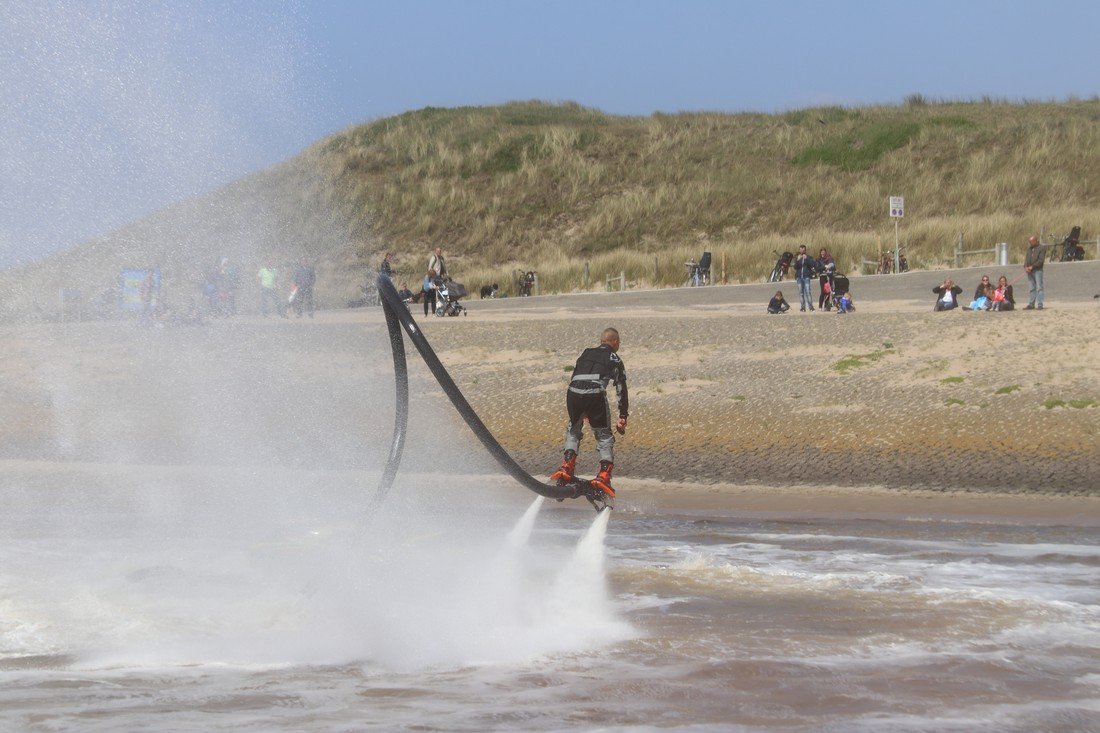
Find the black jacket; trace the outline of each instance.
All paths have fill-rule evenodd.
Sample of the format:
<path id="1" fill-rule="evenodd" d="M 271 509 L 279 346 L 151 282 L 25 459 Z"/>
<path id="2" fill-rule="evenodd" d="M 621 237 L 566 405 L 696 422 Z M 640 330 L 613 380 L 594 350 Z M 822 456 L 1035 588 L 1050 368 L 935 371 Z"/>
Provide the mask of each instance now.
<path id="1" fill-rule="evenodd" d="M 954 302 L 958 305 L 962 305 L 959 302 L 959 297 L 963 291 L 961 287 L 957 285 L 953 285 L 950 291 L 952 293 Z M 932 292 L 938 295 L 937 301 L 942 300 L 945 290 L 942 286 L 936 286 L 932 288 Z"/>
<path id="2" fill-rule="evenodd" d="M 614 383 L 616 389 L 619 417 L 628 418 L 628 398 L 627 383 L 624 364 L 615 352 L 606 344 L 602 344 L 597 347 L 586 349 L 577 360 L 571 379 L 569 390 L 578 394 L 606 393 L 609 384 Z"/>

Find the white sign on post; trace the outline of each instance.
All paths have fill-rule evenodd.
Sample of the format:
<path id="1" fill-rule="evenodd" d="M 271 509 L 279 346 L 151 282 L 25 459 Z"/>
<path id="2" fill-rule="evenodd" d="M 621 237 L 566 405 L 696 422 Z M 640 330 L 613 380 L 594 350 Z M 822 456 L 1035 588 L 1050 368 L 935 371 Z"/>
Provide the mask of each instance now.
<path id="1" fill-rule="evenodd" d="M 890 196 L 889 200 L 890 216 L 896 218 L 900 218 L 904 217 L 904 197 L 898 196 Z"/>

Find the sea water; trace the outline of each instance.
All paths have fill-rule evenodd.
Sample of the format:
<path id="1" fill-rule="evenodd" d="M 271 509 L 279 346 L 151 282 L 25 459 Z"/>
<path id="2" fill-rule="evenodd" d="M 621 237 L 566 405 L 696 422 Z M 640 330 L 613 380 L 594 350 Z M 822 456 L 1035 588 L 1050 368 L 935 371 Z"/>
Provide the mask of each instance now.
<path id="1" fill-rule="evenodd" d="M 357 487 L 330 496 L 265 498 L 244 473 L 230 477 L 238 492 L 189 473 L 187 493 L 151 468 L 144 491 L 66 484 L 48 498 L 5 481 L 0 529 L 0 730 L 554 730 L 578 728 L 727 730 L 1100 731 L 1100 552 L 1092 529 L 988 523 L 753 519 L 728 511 L 708 515 L 618 510 L 597 515 L 574 504 L 524 503 L 520 487 L 501 488 L 517 501 L 425 504 L 417 491 L 397 489 L 380 514 L 366 521 L 347 510 Z"/>

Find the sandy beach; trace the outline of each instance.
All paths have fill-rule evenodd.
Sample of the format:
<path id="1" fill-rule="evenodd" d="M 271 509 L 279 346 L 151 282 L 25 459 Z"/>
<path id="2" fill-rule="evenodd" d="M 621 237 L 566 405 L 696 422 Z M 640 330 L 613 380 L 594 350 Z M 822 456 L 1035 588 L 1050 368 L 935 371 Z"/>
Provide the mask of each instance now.
<path id="1" fill-rule="evenodd" d="M 563 393 L 575 357 L 607 324 L 620 328 L 631 393 L 629 433 L 617 443 L 617 480 L 639 500 L 764 511 L 891 509 L 932 507 L 932 511 L 1035 513 L 1035 501 L 1006 501 L 1001 495 L 1084 498 L 1058 515 L 1096 514 L 1094 501 L 1100 498 L 1100 392 L 1094 368 L 1100 356 L 1100 313 L 1086 292 L 1092 275 L 1079 268 L 1081 285 L 1043 312 L 933 314 L 924 300 L 925 283 L 890 284 L 890 300 L 873 291 L 885 279 L 862 278 L 858 312 L 764 315 L 758 301 L 769 285 L 487 302 L 470 301 L 468 317 L 419 319 L 426 335 L 488 427 L 530 472 L 545 476 L 557 463 L 564 420 Z M 130 322 L 4 325 L 0 460 L 139 465 L 274 462 L 300 469 L 374 471 L 385 455 L 392 418 L 392 366 L 379 310 L 320 312 L 315 320 L 239 318 L 193 327 L 141 328 Z M 410 353 L 413 397 L 409 471 L 423 452 L 441 451 L 458 472 L 491 472 L 492 467 L 417 357 Z M 581 470 L 594 470 L 595 457 L 590 437 L 582 447 Z M 970 510 L 975 492 L 989 495 Z"/>

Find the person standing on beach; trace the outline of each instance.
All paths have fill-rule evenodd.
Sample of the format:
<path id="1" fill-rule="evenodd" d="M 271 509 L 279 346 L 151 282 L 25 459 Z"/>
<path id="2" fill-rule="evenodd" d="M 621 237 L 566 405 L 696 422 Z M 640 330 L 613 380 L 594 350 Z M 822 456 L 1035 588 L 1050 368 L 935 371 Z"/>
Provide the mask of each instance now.
<path id="1" fill-rule="evenodd" d="M 439 278 L 446 278 L 449 274 L 447 270 L 445 260 L 443 256 L 441 247 L 437 246 L 429 258 L 428 268 L 434 271 Z"/>
<path id="2" fill-rule="evenodd" d="M 576 460 L 585 420 L 589 422 L 595 437 L 600 460 L 600 471 L 591 483 L 610 497 L 616 496 L 610 482 L 614 463 L 614 436 L 611 429 L 610 412 L 607 397 L 607 387 L 614 382 L 617 396 L 618 420 L 615 424 L 615 430 L 625 436 L 628 418 L 628 397 L 625 366 L 617 354 L 621 343 L 619 332 L 614 328 L 607 328 L 601 333 L 599 346 L 584 350 L 578 359 L 572 374 L 566 397 L 566 405 L 569 422 L 565 433 L 563 462 L 560 468 L 550 477 L 561 486 L 573 479 Z"/>
<path id="3" fill-rule="evenodd" d="M 314 317 L 314 287 L 316 280 L 315 268 L 306 260 L 302 260 L 295 272 L 294 279 L 295 290 L 293 302 L 298 319 L 302 317 L 304 310 L 308 312 L 309 319 Z"/>
<path id="4" fill-rule="evenodd" d="M 1029 282 L 1028 305 L 1023 309 L 1037 309 L 1042 310 L 1044 306 L 1043 273 L 1044 253 L 1037 237 L 1033 235 L 1028 240 L 1029 245 L 1024 262 L 1024 267 Z"/>
<path id="5" fill-rule="evenodd" d="M 811 282 L 816 270 L 816 261 L 807 254 L 807 245 L 800 245 L 794 261 L 795 278 L 798 286 L 800 303 L 800 311 L 805 312 L 808 308 L 812 313 L 814 309 L 811 288 Z"/>
<path id="6" fill-rule="evenodd" d="M 818 307 L 827 310 L 831 309 L 833 278 L 836 269 L 836 265 L 834 260 L 828 252 L 826 248 L 822 247 L 819 251 L 819 256 L 817 259 L 817 269 L 819 276 L 819 282 L 820 290 Z"/>
<path id="7" fill-rule="evenodd" d="M 257 274 L 261 290 L 261 309 L 264 319 L 268 314 L 268 305 L 270 301 L 276 313 L 285 318 L 287 317 L 286 310 L 282 301 L 277 292 L 277 286 L 278 274 L 275 268 L 265 265 L 260 268 Z"/>
<path id="8" fill-rule="evenodd" d="M 435 284 L 436 274 L 434 270 L 429 268 L 422 283 L 422 293 L 424 309 L 424 316 L 427 317 L 429 313 L 429 306 L 432 314 L 436 312 L 436 288 Z"/>
<path id="9" fill-rule="evenodd" d="M 379 269 L 379 272 L 392 278 L 392 260 L 394 256 L 394 252 L 386 252 Z"/>

